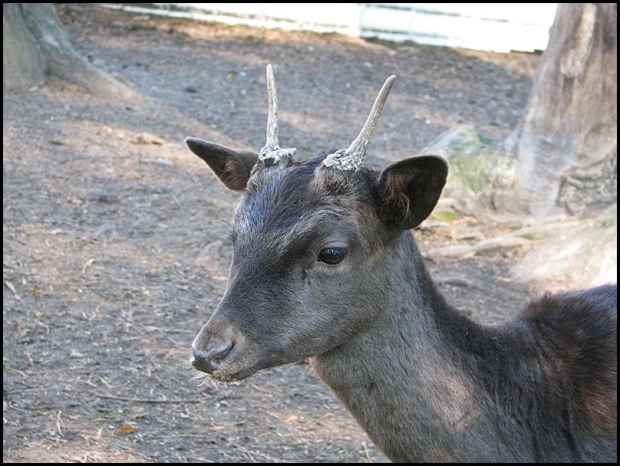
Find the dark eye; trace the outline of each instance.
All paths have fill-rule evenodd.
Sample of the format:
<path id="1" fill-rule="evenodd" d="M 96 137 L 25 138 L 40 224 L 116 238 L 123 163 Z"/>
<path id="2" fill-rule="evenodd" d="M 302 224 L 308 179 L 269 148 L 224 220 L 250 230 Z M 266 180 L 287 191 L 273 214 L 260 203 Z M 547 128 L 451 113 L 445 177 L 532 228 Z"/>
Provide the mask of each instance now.
<path id="1" fill-rule="evenodd" d="M 318 260 L 329 265 L 335 265 L 343 261 L 347 254 L 348 250 L 346 247 L 329 247 L 321 250 L 318 256 Z"/>

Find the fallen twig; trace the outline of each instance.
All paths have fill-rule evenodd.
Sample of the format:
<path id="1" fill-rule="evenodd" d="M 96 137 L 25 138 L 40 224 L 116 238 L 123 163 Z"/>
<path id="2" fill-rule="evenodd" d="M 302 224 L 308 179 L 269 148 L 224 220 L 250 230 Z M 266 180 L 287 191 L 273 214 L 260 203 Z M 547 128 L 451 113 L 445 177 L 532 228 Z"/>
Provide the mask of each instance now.
<path id="1" fill-rule="evenodd" d="M 362 442 L 361 444 L 363 448 L 366 462 L 371 463 L 372 461 L 370 457 L 368 448 L 366 442 Z"/>
<path id="2" fill-rule="evenodd" d="M 64 405 L 44 405 L 30 406 L 26 406 L 25 405 L 24 410 L 38 410 L 53 409 L 68 408 L 73 407 L 80 406 L 80 403 L 74 402 L 68 404 Z M 61 412 L 60 410 L 59 413 Z"/>
<path id="3" fill-rule="evenodd" d="M 240 445 L 236 445 L 233 447 L 242 453 L 246 455 L 245 456 L 249 458 L 251 462 L 256 463 L 261 462 L 254 457 L 254 455 L 270 462 L 278 463 L 283 462 L 275 458 L 265 454 L 255 451 L 251 452 L 246 448 Z"/>
<path id="4" fill-rule="evenodd" d="M 122 397 L 110 395 L 100 394 L 96 394 L 97 397 L 107 399 L 112 399 L 122 401 L 134 402 L 139 403 L 150 403 L 154 404 L 165 403 L 198 403 L 203 400 L 197 399 L 178 399 L 166 400 L 146 399 L 126 397 Z"/>
<path id="5" fill-rule="evenodd" d="M 56 421 L 56 427 L 58 432 L 61 437 L 64 437 L 64 434 L 62 433 L 61 426 L 62 422 L 61 415 L 62 411 L 59 410 L 57 414 Z"/>
<path id="6" fill-rule="evenodd" d="M 555 233 L 560 229 L 566 229 L 581 225 L 580 222 L 569 220 L 567 221 L 550 221 L 539 224 L 526 226 L 505 234 L 489 238 L 484 239 L 473 245 L 453 245 L 449 246 L 432 248 L 424 254 L 424 257 L 430 258 L 447 257 L 467 257 L 472 256 L 480 252 L 506 248 L 511 248 L 530 244 L 532 240 L 539 240 L 549 236 Z"/>
<path id="7" fill-rule="evenodd" d="M 463 277 L 453 276 L 446 276 L 434 278 L 434 282 L 440 285 L 450 285 L 466 287 L 478 287 L 477 285 Z"/>

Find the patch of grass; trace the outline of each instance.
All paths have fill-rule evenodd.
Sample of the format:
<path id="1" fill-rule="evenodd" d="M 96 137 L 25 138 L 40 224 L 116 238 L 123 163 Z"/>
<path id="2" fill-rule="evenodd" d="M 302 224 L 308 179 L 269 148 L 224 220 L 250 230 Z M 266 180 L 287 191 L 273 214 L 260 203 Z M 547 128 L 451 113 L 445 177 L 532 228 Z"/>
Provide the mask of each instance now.
<path id="1" fill-rule="evenodd" d="M 435 220 L 450 223 L 457 219 L 458 218 L 458 214 L 456 212 L 447 210 L 439 210 L 441 211 L 436 211 L 432 212 L 431 217 Z"/>

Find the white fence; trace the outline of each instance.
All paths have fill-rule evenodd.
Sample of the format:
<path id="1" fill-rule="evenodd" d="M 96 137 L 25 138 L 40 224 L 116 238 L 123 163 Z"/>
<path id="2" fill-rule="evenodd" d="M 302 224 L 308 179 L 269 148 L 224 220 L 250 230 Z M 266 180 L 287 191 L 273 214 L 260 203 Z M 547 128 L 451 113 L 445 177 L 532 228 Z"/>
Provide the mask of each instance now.
<path id="1" fill-rule="evenodd" d="M 374 37 L 386 40 L 399 41 L 411 40 L 417 43 L 503 52 L 545 50 L 548 40 L 548 34 L 555 15 L 557 3 L 496 3 L 359 3 L 308 4 L 250 3 L 177 3 L 121 4 L 98 4 L 107 8 L 193 19 L 289 30 L 309 30 L 319 32 L 337 32 L 367 38 Z"/>

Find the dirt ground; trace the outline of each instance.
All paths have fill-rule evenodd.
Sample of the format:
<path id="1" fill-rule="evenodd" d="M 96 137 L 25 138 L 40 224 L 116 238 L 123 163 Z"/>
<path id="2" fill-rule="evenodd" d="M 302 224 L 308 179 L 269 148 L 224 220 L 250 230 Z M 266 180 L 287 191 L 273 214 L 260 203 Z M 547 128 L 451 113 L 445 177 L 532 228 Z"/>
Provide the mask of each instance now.
<path id="1" fill-rule="evenodd" d="M 264 142 L 266 116 L 265 65 L 271 62 L 275 68 L 280 104 L 280 135 L 283 147 L 298 147 L 300 158 L 308 158 L 330 148 L 347 146 L 358 132 L 384 79 L 394 72 L 398 77 L 372 143 L 370 165 L 381 166 L 416 153 L 436 136 L 456 123 L 470 123 L 493 138 L 507 138 L 523 111 L 541 56 L 525 54 L 495 54 L 426 46 L 365 41 L 333 34 L 289 33 L 132 15 L 78 5 L 58 7 L 75 47 L 97 65 L 133 85 L 145 96 L 143 101 L 123 102 L 89 96 L 73 86 L 53 81 L 22 94 L 3 94 L 3 456 L 5 461 L 118 461 L 383 462 L 387 460 L 304 362 L 263 372 L 238 385 L 198 386 L 186 364 L 191 341 L 213 311 L 226 286 L 231 247 L 226 238 L 228 221 L 239 196 L 224 189 L 204 164 L 182 145 L 189 134 L 240 148 L 259 150 Z M 428 265 L 449 300 L 475 319 L 497 323 L 515 314 L 534 294 L 508 278 L 507 267 L 522 251 L 514 249 L 461 260 L 428 261 Z M 429 222 L 415 233 L 422 249 L 466 242 L 501 231 L 499 226 L 463 216 L 451 222 Z"/>

